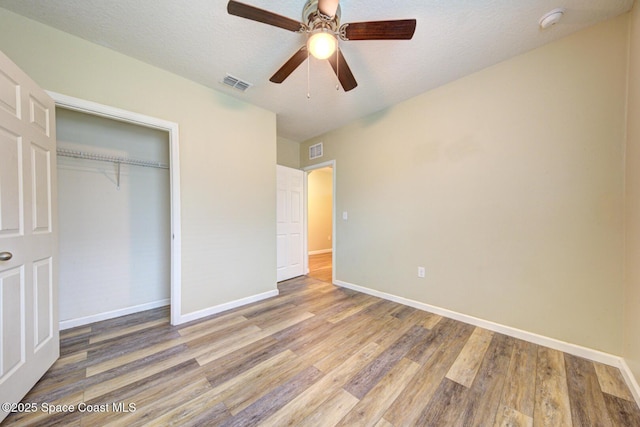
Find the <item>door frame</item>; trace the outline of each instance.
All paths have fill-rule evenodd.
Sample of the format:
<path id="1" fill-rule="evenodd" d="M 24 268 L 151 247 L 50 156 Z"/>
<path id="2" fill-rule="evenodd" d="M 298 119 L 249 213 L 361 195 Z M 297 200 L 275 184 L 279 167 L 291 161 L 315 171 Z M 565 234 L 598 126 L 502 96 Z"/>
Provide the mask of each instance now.
<path id="1" fill-rule="evenodd" d="M 305 172 L 303 182 L 304 212 L 303 217 L 304 221 L 303 228 L 303 248 L 304 252 L 303 257 L 303 269 L 307 275 L 309 273 L 308 258 L 309 260 L 308 249 L 308 176 L 311 171 L 327 167 L 332 167 L 332 283 L 335 284 L 336 280 L 336 230 L 336 190 L 337 186 L 336 160 L 330 160 L 324 162 L 304 167 L 302 170 Z"/>
<path id="2" fill-rule="evenodd" d="M 164 120 L 109 106 L 49 91 L 45 91 L 53 98 L 57 107 L 68 109 L 119 121 L 168 132 L 169 136 L 170 154 L 169 168 L 170 176 L 170 186 L 171 246 L 170 301 L 171 325 L 177 325 L 182 323 L 181 306 L 181 225 L 180 214 L 181 210 L 180 185 L 179 138 L 179 128 L 177 123 Z"/>

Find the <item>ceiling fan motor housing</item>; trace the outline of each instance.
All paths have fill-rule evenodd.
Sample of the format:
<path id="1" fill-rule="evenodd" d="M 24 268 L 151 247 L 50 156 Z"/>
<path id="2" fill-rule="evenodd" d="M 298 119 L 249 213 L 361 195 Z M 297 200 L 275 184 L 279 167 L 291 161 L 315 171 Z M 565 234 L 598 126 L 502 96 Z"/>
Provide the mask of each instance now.
<path id="1" fill-rule="evenodd" d="M 308 0 L 303 9 L 302 18 L 302 22 L 306 24 L 311 31 L 318 28 L 323 28 L 328 29 L 335 33 L 336 33 L 340 23 L 341 9 L 339 5 L 338 6 L 335 15 L 331 17 L 326 16 L 319 12 L 318 5 L 318 0 Z"/>

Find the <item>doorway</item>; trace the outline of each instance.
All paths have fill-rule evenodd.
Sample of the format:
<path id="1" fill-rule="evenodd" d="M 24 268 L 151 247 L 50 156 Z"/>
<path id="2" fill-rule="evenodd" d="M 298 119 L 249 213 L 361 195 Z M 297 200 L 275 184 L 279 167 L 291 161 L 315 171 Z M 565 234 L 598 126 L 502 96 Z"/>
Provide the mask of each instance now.
<path id="1" fill-rule="evenodd" d="M 331 161 L 305 168 L 306 220 L 305 232 L 306 250 L 305 257 L 307 276 L 330 283 L 335 281 L 335 161 Z"/>
<path id="2" fill-rule="evenodd" d="M 57 107 L 117 121 L 166 132 L 169 145 L 168 155 L 169 195 L 169 228 L 165 231 L 168 235 L 170 248 L 169 276 L 170 286 L 171 323 L 175 325 L 183 322 L 180 310 L 181 302 L 181 285 L 180 278 L 181 274 L 180 267 L 181 263 L 180 244 L 181 237 L 180 228 L 180 194 L 179 169 L 178 124 L 111 107 L 52 92 L 47 92 L 55 101 Z M 112 317 L 116 317 L 127 313 L 121 310 L 116 310 L 102 314 L 102 319 L 91 319 L 91 321 L 100 320 Z M 147 309 L 143 307 L 132 307 L 133 312 Z M 63 325 L 68 327 L 79 326 L 74 324 Z M 115 178 L 115 186 L 119 178 Z"/>

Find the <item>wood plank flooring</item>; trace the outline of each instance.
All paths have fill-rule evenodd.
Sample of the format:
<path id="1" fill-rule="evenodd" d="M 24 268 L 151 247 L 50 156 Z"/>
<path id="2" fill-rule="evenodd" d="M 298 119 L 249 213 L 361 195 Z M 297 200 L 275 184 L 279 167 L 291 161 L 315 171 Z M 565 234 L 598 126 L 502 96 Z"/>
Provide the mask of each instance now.
<path id="1" fill-rule="evenodd" d="M 309 272 L 308 276 L 312 278 L 331 283 L 332 281 L 332 253 L 326 253 L 324 254 L 317 254 L 309 256 Z"/>
<path id="2" fill-rule="evenodd" d="M 280 296 L 177 327 L 170 326 L 168 308 L 157 309 L 61 332 L 61 357 L 22 402 L 36 404 L 37 412 L 11 414 L 2 425 L 128 426 L 149 425 L 228 426 L 640 426 L 640 411 L 617 369 L 446 318 L 341 288 L 306 275 L 280 284 Z M 53 405 L 75 405 L 75 412 L 71 412 Z"/>

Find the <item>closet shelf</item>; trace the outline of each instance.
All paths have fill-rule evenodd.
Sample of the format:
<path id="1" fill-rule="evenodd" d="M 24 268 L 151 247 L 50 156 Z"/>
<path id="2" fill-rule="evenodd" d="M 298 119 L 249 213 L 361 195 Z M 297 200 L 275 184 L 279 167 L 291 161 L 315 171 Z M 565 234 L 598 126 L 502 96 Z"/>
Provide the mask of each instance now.
<path id="1" fill-rule="evenodd" d="M 56 150 L 58 156 L 68 157 L 107 162 L 111 162 L 119 165 L 123 164 L 164 169 L 169 169 L 168 165 L 158 162 L 127 158 L 123 157 L 111 156 L 66 149 L 59 148 Z"/>

